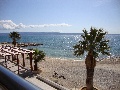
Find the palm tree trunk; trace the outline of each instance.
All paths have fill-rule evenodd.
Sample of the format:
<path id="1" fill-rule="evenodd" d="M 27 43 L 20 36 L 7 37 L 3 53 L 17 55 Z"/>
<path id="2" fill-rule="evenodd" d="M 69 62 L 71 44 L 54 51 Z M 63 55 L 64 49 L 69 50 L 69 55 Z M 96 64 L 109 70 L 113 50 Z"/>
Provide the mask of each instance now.
<path id="1" fill-rule="evenodd" d="M 16 41 L 17 40 L 13 39 L 13 44 L 15 48 L 16 45 Z"/>
<path id="2" fill-rule="evenodd" d="M 35 66 L 34 64 L 34 70 L 37 71 L 38 70 L 37 66 L 37 62 L 35 60 L 34 62 Z"/>
<path id="3" fill-rule="evenodd" d="M 93 52 L 92 54 L 93 51 L 89 51 L 89 52 L 85 61 L 86 67 L 87 72 L 85 73 L 87 74 L 86 81 L 87 90 L 93 90 L 94 89 L 93 86 L 93 80 L 94 72 L 94 68 L 96 65 L 96 61 L 93 56 Z"/>
<path id="4" fill-rule="evenodd" d="M 87 71 L 86 83 L 87 89 L 88 90 L 94 90 L 93 85 L 93 80 L 94 72 L 94 68 L 90 68 L 86 67 Z"/>
<path id="5" fill-rule="evenodd" d="M 16 40 L 14 43 L 14 47 L 16 47 Z"/>

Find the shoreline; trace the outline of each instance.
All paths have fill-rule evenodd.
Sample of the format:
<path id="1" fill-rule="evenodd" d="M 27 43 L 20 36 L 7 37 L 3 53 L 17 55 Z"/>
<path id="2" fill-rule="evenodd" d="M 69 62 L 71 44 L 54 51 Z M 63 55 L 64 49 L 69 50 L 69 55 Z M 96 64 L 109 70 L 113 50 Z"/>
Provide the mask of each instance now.
<path id="1" fill-rule="evenodd" d="M 85 56 L 81 58 L 82 57 L 62 57 L 64 56 L 60 57 L 51 55 L 46 55 L 47 57 L 59 59 L 65 60 L 64 59 L 70 60 L 83 61 L 85 60 Z M 100 60 L 101 61 L 108 58 L 115 59 L 120 59 L 120 54 L 115 54 L 117 55 L 111 54 L 111 56 L 104 56 L 106 57 L 102 56 L 104 57 L 98 57 L 100 58 L 96 60 L 99 61 Z M 14 45 L 10 42 L 0 42 L 0 46 L 4 45 L 4 46 L 8 45 L 6 46 L 12 46 Z M 38 43 L 26 43 L 28 42 L 24 43 L 23 44 L 32 44 L 33 45 Z M 29 45 L 25 47 L 19 47 L 21 48 L 25 48 L 30 49 L 28 48 L 29 46 Z M 35 47 L 35 48 L 37 47 L 33 46 L 31 47 Z M 39 50 L 41 49 L 39 48 L 38 48 Z M 45 52 L 44 49 L 43 51 Z M 22 45 L 22 43 L 20 44 Z M 42 45 L 43 45 L 43 44 L 42 43 Z"/>
<path id="2" fill-rule="evenodd" d="M 41 76 L 51 80 L 54 81 L 55 81 L 59 84 L 72 90 L 73 88 L 77 88 L 79 89 L 84 86 L 85 86 L 86 76 L 86 69 L 85 62 L 81 60 L 73 60 L 57 58 L 51 57 L 47 57 L 46 55 L 45 60 L 46 61 L 39 62 L 38 65 L 39 69 L 43 70 L 42 71 L 40 74 Z M 109 58 L 101 61 L 97 61 L 95 69 L 94 78 L 94 83 L 95 87 L 96 87 L 101 90 L 120 90 L 120 58 Z M 26 67 L 29 66 L 29 61 L 27 60 L 25 60 L 26 64 Z M 53 77 L 53 76 L 55 73 L 55 71 L 58 75 L 58 77 Z M 19 58 L 21 62 L 22 64 L 22 59 L 21 54 Z M 60 79 L 60 76 L 64 76 L 62 77 Z M 27 56 L 26 54 L 25 58 Z"/>

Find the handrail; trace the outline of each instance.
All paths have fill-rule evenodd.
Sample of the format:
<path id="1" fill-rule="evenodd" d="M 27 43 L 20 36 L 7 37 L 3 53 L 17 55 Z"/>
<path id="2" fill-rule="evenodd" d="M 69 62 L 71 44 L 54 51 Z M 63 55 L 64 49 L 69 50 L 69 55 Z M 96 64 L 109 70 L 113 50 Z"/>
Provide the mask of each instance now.
<path id="1" fill-rule="evenodd" d="M 9 90 L 42 90 L 42 89 L 27 81 L 21 77 L 15 74 L 9 70 L 4 67 L 0 65 L 0 83 L 4 86 Z"/>

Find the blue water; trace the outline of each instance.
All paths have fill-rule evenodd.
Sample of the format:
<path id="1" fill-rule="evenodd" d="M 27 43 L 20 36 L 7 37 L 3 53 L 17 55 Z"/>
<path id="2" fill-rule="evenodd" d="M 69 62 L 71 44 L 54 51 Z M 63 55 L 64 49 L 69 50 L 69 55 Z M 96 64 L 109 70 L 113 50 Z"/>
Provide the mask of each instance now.
<path id="1" fill-rule="evenodd" d="M 77 34 L 73 33 L 45 33 L 33 32 L 35 33 L 31 32 L 28 32 L 24 33 L 20 33 L 21 35 L 21 39 L 17 42 L 28 42 L 41 43 L 44 45 L 37 46 L 33 46 L 35 47 L 31 46 L 27 48 L 37 48 L 44 51 L 45 52 L 47 56 L 51 57 L 60 58 L 78 59 L 82 59 L 86 56 L 82 56 L 78 57 L 78 58 L 73 55 L 73 47 L 80 39 L 81 41 L 81 37 L 80 35 L 82 34 L 78 33 Z M 120 56 L 120 34 L 109 34 L 111 35 L 107 35 L 106 38 L 110 40 L 109 44 L 111 48 L 110 52 L 111 54 L 116 56 Z M 9 38 L 9 33 L 0 33 L 0 42 L 9 42 L 13 41 Z"/>

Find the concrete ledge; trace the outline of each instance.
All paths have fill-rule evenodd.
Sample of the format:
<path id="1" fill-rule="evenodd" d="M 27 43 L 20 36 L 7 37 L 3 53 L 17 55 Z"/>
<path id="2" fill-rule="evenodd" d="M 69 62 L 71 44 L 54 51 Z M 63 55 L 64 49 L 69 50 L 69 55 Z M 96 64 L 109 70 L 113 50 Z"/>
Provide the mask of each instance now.
<path id="1" fill-rule="evenodd" d="M 40 76 L 37 76 L 36 78 L 48 84 L 53 87 L 54 87 L 59 90 L 69 90 L 69 89 L 58 84 L 48 79 L 46 79 Z"/>

